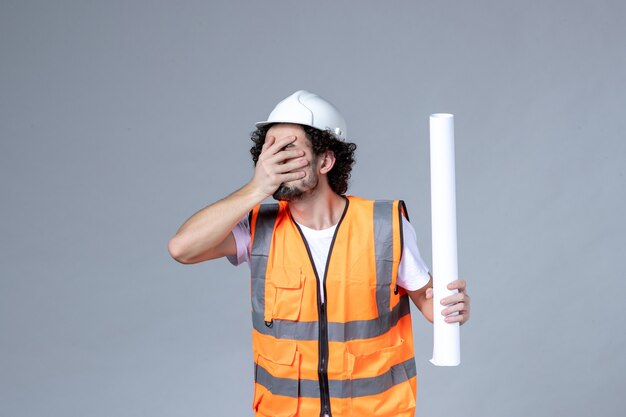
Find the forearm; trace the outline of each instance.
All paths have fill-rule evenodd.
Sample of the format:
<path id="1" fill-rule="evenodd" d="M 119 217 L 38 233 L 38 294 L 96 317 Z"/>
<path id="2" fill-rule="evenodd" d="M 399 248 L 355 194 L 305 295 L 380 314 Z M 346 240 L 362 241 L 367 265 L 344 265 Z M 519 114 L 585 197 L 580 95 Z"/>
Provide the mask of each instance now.
<path id="1" fill-rule="evenodd" d="M 432 296 L 427 296 L 428 293 L 432 294 L 432 276 L 430 276 L 429 282 L 422 288 L 418 290 L 414 291 L 406 291 L 413 302 L 423 315 L 429 322 L 433 323 L 434 318 L 433 307 L 433 300 Z"/>
<path id="2" fill-rule="evenodd" d="M 243 187 L 226 197 L 202 209 L 189 218 L 178 230 L 170 240 L 168 247 L 171 255 L 177 260 L 184 263 L 188 263 L 217 247 L 224 242 L 230 232 L 241 219 L 248 214 L 251 209 L 263 201 L 266 196 L 259 191 L 249 183 Z M 208 254 L 207 259 L 213 258 Z"/>
<path id="3" fill-rule="evenodd" d="M 433 298 L 428 298 L 430 299 L 426 299 L 422 302 L 421 307 L 418 307 L 424 317 L 431 323 L 433 323 L 434 319 L 433 308 Z"/>
<path id="4" fill-rule="evenodd" d="M 255 168 L 255 173 L 251 181 L 243 187 L 225 198 L 199 211 L 187 220 L 170 240 L 168 246 L 169 251 L 173 258 L 182 263 L 193 263 L 224 256 L 236 254 L 236 244 L 229 234 L 238 222 L 254 207 L 276 191 L 281 184 L 303 178 L 306 172 L 302 170 L 308 163 L 303 150 L 284 150 L 287 146 L 295 141 L 297 137 L 293 135 L 278 139 L 270 135 L 265 142 Z"/>

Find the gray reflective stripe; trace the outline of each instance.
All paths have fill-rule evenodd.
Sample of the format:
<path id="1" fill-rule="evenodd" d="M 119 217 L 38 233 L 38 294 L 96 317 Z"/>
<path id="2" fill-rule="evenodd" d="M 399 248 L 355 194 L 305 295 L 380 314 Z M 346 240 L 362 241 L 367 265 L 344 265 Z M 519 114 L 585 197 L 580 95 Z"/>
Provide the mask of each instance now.
<path id="1" fill-rule="evenodd" d="M 329 380 L 329 391 L 331 397 L 340 398 L 359 397 L 379 394 L 384 392 L 396 385 L 407 381 L 416 375 L 416 368 L 414 358 L 393 366 L 386 373 L 374 377 L 355 379 L 347 381 L 341 380 Z"/>
<path id="2" fill-rule="evenodd" d="M 411 313 L 407 295 L 390 311 L 387 311 L 381 316 L 375 319 L 369 320 L 350 321 L 345 323 L 329 322 L 328 327 L 329 341 L 342 342 L 357 339 L 363 339 L 372 338 L 386 333 L 392 328 L 397 325 L 398 321 L 403 317 Z"/>
<path id="3" fill-rule="evenodd" d="M 375 248 L 376 270 L 376 298 L 378 311 L 378 315 L 382 316 L 388 313 L 390 308 L 390 298 L 392 278 L 393 264 L 393 202 L 389 201 L 375 201 L 374 206 L 374 232 Z"/>
<path id="4" fill-rule="evenodd" d="M 379 394 L 384 392 L 396 385 L 407 381 L 416 376 L 416 369 L 414 357 L 406 361 L 393 366 L 385 373 L 374 377 L 345 380 L 328 380 L 330 397 L 337 398 L 352 398 Z M 272 394 L 293 397 L 300 397 L 319 398 L 320 393 L 318 380 L 309 380 L 305 379 L 299 380 L 275 377 L 260 365 L 256 365 L 255 381 L 269 390 Z"/>
<path id="5" fill-rule="evenodd" d="M 410 313 L 410 307 L 407 294 L 401 297 L 399 302 L 391 311 L 376 319 L 352 321 L 344 323 L 334 322 L 328 322 L 328 335 L 329 341 L 336 342 L 345 342 L 351 340 L 372 338 L 384 334 L 397 324 L 400 319 Z M 308 322 L 300 321 L 300 322 L 284 320 L 274 319 L 270 328 L 265 323 L 263 314 L 252 311 L 252 320 L 254 329 L 263 334 L 270 335 L 278 339 L 285 339 L 307 341 L 318 340 L 318 321 L 313 321 Z"/>
<path id="6" fill-rule="evenodd" d="M 263 386 L 275 395 L 281 395 L 291 397 L 309 397 L 320 398 L 319 380 L 308 380 L 304 379 L 300 380 L 276 377 L 272 375 L 264 368 L 260 365 L 256 363 L 255 382 Z"/>
<path id="7" fill-rule="evenodd" d="M 263 318 L 264 314 L 265 294 L 265 279 L 267 264 L 274 227 L 278 211 L 278 204 L 265 204 L 260 206 L 255 227 L 254 241 L 251 250 L 250 269 L 251 267 L 251 288 L 252 310 Z"/>
<path id="8" fill-rule="evenodd" d="M 303 321 L 291 321 L 287 320 L 273 319 L 270 328 L 265 324 L 264 315 L 253 311 L 252 314 L 252 318 L 253 328 L 261 334 L 270 335 L 278 339 L 285 339 L 306 341 L 307 340 L 315 340 L 317 341 L 319 333 L 317 321 L 311 321 L 307 322 Z"/>

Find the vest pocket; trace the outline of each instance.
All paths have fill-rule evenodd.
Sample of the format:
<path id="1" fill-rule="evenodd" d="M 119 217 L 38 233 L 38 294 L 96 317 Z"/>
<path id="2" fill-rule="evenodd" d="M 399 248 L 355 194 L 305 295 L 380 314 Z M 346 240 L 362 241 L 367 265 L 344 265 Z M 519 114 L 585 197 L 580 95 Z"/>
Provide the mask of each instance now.
<path id="1" fill-rule="evenodd" d="M 271 273 L 269 279 L 273 293 L 271 309 L 271 319 L 279 319 L 295 321 L 299 319 L 301 309 L 304 286 L 304 276 L 300 267 L 283 267 L 274 269 Z"/>
<path id="2" fill-rule="evenodd" d="M 253 406 L 257 416 L 278 417 L 292 417 L 297 415 L 298 409 L 299 382 L 300 372 L 300 354 L 296 349 L 296 344 L 291 342 L 280 343 L 266 349 L 262 347 L 256 354 L 255 373 L 255 388 Z"/>
<path id="3" fill-rule="evenodd" d="M 348 369 L 351 379 L 358 378 L 364 378 L 375 377 L 388 372 L 392 365 L 394 365 L 402 355 L 404 348 L 404 340 L 400 339 L 398 344 L 373 351 L 373 352 L 354 354 L 348 351 L 347 354 Z"/>
<path id="4" fill-rule="evenodd" d="M 368 413 L 381 417 L 397 416 L 415 407 L 416 399 L 406 371 L 403 365 L 407 347 L 401 338 L 398 344 L 371 352 L 356 355 L 346 351 L 346 364 L 350 382 L 350 398 L 353 416 L 368 415 Z"/>

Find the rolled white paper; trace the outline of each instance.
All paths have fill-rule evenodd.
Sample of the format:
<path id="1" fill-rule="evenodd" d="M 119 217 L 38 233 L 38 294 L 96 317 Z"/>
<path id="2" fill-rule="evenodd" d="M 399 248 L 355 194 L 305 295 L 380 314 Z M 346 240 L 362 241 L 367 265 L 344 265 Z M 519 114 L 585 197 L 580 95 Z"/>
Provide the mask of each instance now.
<path id="1" fill-rule="evenodd" d="M 446 289 L 447 285 L 458 278 L 456 219 L 455 174 L 454 131 L 454 115 L 445 113 L 439 113 L 430 115 L 430 149 L 431 171 L 431 205 L 432 227 L 433 296 L 434 332 L 433 357 L 430 362 L 437 366 L 456 366 L 460 364 L 460 336 L 458 323 L 446 323 L 441 313 L 445 307 L 439 302 L 444 298 L 457 292 Z"/>

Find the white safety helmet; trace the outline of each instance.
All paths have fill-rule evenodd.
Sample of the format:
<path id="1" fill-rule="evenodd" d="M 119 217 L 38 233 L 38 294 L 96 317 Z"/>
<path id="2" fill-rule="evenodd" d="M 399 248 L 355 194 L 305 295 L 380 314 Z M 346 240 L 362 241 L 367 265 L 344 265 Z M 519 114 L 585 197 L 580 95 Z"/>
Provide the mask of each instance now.
<path id="1" fill-rule="evenodd" d="M 345 120 L 334 105 L 317 95 L 304 90 L 299 90 L 277 104 L 270 114 L 267 120 L 256 123 L 256 127 L 261 127 L 268 124 L 275 123 L 292 123 L 304 125 L 316 128 L 320 130 L 330 130 L 338 139 L 345 140 L 347 136 L 347 128 Z"/>

